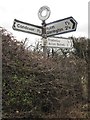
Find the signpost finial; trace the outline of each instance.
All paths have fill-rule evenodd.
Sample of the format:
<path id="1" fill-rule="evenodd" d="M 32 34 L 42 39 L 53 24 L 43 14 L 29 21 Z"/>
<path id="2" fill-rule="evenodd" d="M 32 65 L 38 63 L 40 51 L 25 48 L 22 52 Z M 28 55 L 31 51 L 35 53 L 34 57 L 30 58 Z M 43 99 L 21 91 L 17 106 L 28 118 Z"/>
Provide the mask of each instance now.
<path id="1" fill-rule="evenodd" d="M 42 6 L 39 10 L 38 12 L 38 16 L 40 20 L 44 21 L 48 19 L 50 15 L 51 12 L 49 7 L 47 6 Z M 43 15 L 43 13 L 44 13 L 44 14 Z"/>

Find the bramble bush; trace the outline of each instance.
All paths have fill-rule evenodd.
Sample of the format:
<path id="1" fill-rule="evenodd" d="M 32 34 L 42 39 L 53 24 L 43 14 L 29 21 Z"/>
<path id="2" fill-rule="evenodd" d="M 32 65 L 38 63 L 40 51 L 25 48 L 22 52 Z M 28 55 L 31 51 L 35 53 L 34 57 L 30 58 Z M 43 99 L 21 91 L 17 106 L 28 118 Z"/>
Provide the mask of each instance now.
<path id="1" fill-rule="evenodd" d="M 68 57 L 58 56 L 56 59 L 55 57 L 43 58 L 42 53 L 41 54 L 34 51 L 27 50 L 24 45 L 23 42 L 19 42 L 10 34 L 5 34 L 6 30 L 2 29 L 1 31 L 2 35 L 2 59 L 3 63 L 2 64 L 2 87 L 3 93 L 2 91 L 3 113 L 3 118 L 29 118 L 61 118 L 83 118 L 83 117 L 87 118 L 87 113 L 81 112 L 81 109 L 83 105 L 83 102 L 86 101 L 87 95 L 87 82 L 88 78 L 87 71 L 87 66 L 88 64 L 86 60 L 73 54 Z"/>

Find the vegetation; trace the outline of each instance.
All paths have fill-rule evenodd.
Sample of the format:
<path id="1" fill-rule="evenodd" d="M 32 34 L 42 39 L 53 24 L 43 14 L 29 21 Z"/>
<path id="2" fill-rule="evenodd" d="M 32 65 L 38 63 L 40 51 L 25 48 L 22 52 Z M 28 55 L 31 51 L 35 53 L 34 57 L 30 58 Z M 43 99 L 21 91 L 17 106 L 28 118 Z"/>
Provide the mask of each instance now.
<path id="1" fill-rule="evenodd" d="M 8 33 L 6 34 L 7 31 L 5 29 L 1 29 L 2 37 L 2 54 L 3 52 L 2 59 L 3 63 L 2 64 L 2 87 L 3 93 L 2 91 L 3 113 L 3 119 L 8 118 L 8 119 L 13 118 L 11 119 L 20 118 L 47 118 L 45 119 L 52 118 L 89 118 L 88 111 L 88 105 L 87 101 L 88 97 L 88 56 L 89 52 L 88 45 L 89 40 L 85 38 L 79 38 L 81 39 L 73 38 L 72 37 L 73 41 L 75 50 L 71 53 L 70 54 L 68 50 L 69 56 L 60 55 L 54 56 L 52 58 L 52 55 L 48 57 L 44 58 L 43 57 L 42 52 L 28 50 L 25 46 L 25 42 L 18 42 L 12 35 Z M 65 53 L 65 51 L 62 52 Z"/>

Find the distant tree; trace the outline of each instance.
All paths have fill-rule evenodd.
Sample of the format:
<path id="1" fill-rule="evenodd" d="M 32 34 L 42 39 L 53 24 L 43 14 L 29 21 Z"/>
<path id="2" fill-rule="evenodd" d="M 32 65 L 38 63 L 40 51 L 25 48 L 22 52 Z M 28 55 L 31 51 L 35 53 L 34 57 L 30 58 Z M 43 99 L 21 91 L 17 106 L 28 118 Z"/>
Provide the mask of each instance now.
<path id="1" fill-rule="evenodd" d="M 89 41 L 90 41 L 89 39 L 82 37 L 78 38 L 72 38 L 73 40 L 73 44 L 75 45 L 73 45 L 75 49 L 75 55 L 79 57 L 80 58 L 85 59 L 87 62 L 88 57 L 88 53 L 89 51 L 88 47 L 88 43 L 90 43 Z"/>

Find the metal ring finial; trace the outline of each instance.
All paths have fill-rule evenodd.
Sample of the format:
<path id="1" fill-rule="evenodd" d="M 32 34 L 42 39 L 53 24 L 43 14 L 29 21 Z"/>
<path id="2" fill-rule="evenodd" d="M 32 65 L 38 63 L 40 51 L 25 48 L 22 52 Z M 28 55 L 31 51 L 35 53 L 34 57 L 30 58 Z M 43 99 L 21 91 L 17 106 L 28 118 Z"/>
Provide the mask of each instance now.
<path id="1" fill-rule="evenodd" d="M 44 6 L 40 8 L 38 12 L 38 16 L 40 20 L 44 21 L 48 19 L 50 15 L 51 12 L 49 7 L 48 6 Z M 46 13 L 46 15 L 44 17 L 42 14 L 44 10 Z"/>

